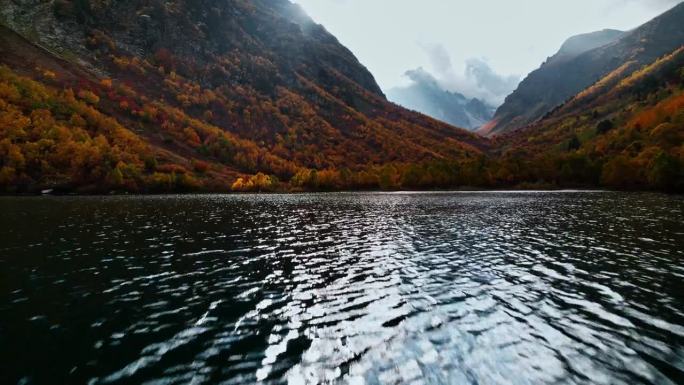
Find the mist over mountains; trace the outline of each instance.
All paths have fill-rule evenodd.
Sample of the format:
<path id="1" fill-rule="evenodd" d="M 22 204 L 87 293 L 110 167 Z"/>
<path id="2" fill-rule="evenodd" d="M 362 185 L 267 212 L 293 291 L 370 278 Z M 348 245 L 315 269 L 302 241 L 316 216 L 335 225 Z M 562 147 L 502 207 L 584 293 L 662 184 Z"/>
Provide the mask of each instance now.
<path id="1" fill-rule="evenodd" d="M 446 49 L 442 45 L 423 46 L 430 60 L 432 72 L 421 67 L 404 73 L 412 83 L 404 87 L 396 87 L 387 91 L 387 97 L 392 101 L 410 109 L 416 110 L 432 117 L 460 127 L 472 130 L 476 129 L 491 120 L 497 107 L 502 104 L 506 96 L 513 92 L 520 81 L 520 77 L 512 75 L 506 76 L 496 73 L 484 59 L 472 58 L 466 61 L 464 71 L 460 72 L 456 69 Z"/>
<path id="2" fill-rule="evenodd" d="M 458 92 L 447 91 L 434 76 L 422 68 L 406 71 L 406 76 L 411 80 L 412 84 L 406 87 L 393 88 L 387 91 L 388 99 L 405 107 L 418 111 L 434 118 L 462 128 L 473 130 L 483 125 L 491 119 L 495 111 L 495 107 L 477 98 L 469 98 Z"/>

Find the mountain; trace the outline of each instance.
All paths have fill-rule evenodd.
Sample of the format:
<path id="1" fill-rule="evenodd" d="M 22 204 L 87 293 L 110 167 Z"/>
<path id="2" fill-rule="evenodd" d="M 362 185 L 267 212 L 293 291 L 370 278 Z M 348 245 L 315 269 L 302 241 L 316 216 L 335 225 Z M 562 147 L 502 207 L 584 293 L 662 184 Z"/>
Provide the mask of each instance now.
<path id="1" fill-rule="evenodd" d="M 548 63 L 559 62 L 572 59 L 583 53 L 612 43 L 618 40 L 625 35 L 624 31 L 609 29 L 605 29 L 603 30 L 574 36 L 565 41 L 558 52 L 553 57 L 549 58 Z"/>
<path id="2" fill-rule="evenodd" d="M 561 51 L 524 79 L 515 92 L 507 97 L 505 102 L 497 111 L 493 120 L 481 129 L 480 133 L 487 135 L 496 135 L 523 127 L 537 120 L 560 104 L 629 61 L 636 66 L 645 65 L 681 46 L 684 42 L 684 2 L 672 9 L 634 30 L 623 34 L 608 30 L 572 38 L 565 43 Z"/>
<path id="3" fill-rule="evenodd" d="M 404 107 L 418 111 L 441 121 L 460 127 L 472 130 L 477 129 L 492 118 L 495 109 L 477 98 L 470 99 L 457 92 L 451 92 L 443 89 L 434 77 L 422 68 L 406 72 L 412 82 L 410 86 L 394 88 L 387 91 L 388 99 Z"/>
<path id="4" fill-rule="evenodd" d="M 684 192 L 684 48 L 665 49 L 681 36 L 682 5 L 610 44 L 577 54 L 588 45 L 582 38 L 570 42 L 554 60 L 557 71 L 548 82 L 581 77 L 585 70 L 603 74 L 563 99 L 522 129 L 510 130 L 489 140 L 388 102 L 370 73 L 336 39 L 288 0 L 132 0 L 126 1 L 80 0 L 72 1 L 0 0 L 0 194 L 48 191 L 73 193 L 297 190 L 478 188 L 600 187 Z M 466 103 L 467 110 L 486 112 L 486 108 L 472 100 Z M 449 98 L 462 104 L 465 100 L 452 92 Z M 553 86 L 543 91 L 554 94 Z"/>
<path id="5" fill-rule="evenodd" d="M 482 157 L 489 144 L 477 136 L 389 103 L 367 69 L 337 39 L 309 18 L 300 7 L 287 0 L 197 0 L 65 1 L 0 0 L 0 118 L 9 128 L 0 132 L 0 191 L 17 192 L 50 189 L 82 192 L 131 191 L 135 192 L 240 189 L 273 189 L 283 182 L 291 185 L 336 188 L 389 186 L 397 183 L 396 168 L 408 163 L 452 162 L 470 164 Z"/>
<path id="6" fill-rule="evenodd" d="M 634 68 L 630 63 L 626 63 L 548 114 L 542 119 L 523 129 L 504 134 L 496 138 L 500 174 L 516 180 L 543 181 L 552 185 L 575 186 L 602 186 L 610 188 L 644 190 L 684 191 L 684 46 L 644 66 Z"/>

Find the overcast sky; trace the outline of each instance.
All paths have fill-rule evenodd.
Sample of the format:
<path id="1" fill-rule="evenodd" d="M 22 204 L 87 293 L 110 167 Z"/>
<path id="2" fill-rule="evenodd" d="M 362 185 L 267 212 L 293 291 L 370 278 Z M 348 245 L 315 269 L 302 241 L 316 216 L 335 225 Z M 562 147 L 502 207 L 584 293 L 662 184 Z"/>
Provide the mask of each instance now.
<path id="1" fill-rule="evenodd" d="M 460 76 L 466 71 L 466 63 L 485 63 L 504 80 L 517 79 L 535 69 L 549 56 L 556 52 L 565 39 L 573 35 L 608 28 L 625 30 L 635 28 L 683 0 L 292 0 L 302 5 L 309 15 L 328 29 L 368 67 L 384 90 L 409 83 L 406 71 L 421 67 L 439 78 Z M 460 82 L 454 78 L 451 83 L 456 88 Z"/>

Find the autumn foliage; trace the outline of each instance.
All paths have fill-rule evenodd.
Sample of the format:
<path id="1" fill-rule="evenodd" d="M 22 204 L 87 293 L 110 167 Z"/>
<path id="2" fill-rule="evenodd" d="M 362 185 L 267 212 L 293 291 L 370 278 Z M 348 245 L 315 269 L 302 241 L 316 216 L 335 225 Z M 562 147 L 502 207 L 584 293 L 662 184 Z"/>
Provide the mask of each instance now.
<path id="1" fill-rule="evenodd" d="M 349 62 L 346 50 L 337 51 L 319 30 L 308 37 L 293 24 L 272 21 L 272 12 L 259 12 L 260 3 L 234 0 L 227 2 L 242 12 L 222 13 L 219 5 L 207 12 L 182 12 L 179 3 L 152 1 L 121 2 L 54 2 L 58 20 L 77 20 L 84 34 L 83 48 L 98 68 L 96 72 L 56 58 L 7 32 L 18 48 L 5 50 L 0 69 L 0 191 L 7 193 L 37 192 L 46 189 L 80 193 L 223 191 L 249 192 L 485 188 L 527 188 L 600 187 L 681 191 L 684 187 L 684 144 L 684 50 L 679 50 L 642 69 L 629 62 L 555 110 L 538 123 L 510 135 L 488 140 L 388 103 L 372 79 L 361 66 L 337 64 Z M 185 33 L 183 41 L 159 39 L 135 51 L 116 37 L 123 32 L 92 21 L 109 17 L 111 12 L 129 12 L 138 19 L 128 27 L 136 28 L 148 18 L 180 21 L 165 26 Z M 192 17 L 207 17 L 214 23 L 216 38 L 204 23 L 194 23 Z M 303 47 L 327 56 L 293 55 Z M 28 59 L 41 62 L 30 68 L 19 65 Z M 274 39 L 279 43 L 270 47 L 262 43 Z M 193 9 L 199 5 L 189 2 L 185 6 Z"/>
<path id="2" fill-rule="evenodd" d="M 503 166 L 520 162 L 519 170 L 513 173 L 516 180 L 536 181 L 557 186 L 598 186 L 622 189 L 684 191 L 684 49 L 680 49 L 652 64 L 636 70 L 623 81 L 613 81 L 614 73 L 596 83 L 602 87 L 592 86 L 579 97 L 572 100 L 543 121 L 521 132 L 497 139 L 503 146 L 499 161 Z"/>

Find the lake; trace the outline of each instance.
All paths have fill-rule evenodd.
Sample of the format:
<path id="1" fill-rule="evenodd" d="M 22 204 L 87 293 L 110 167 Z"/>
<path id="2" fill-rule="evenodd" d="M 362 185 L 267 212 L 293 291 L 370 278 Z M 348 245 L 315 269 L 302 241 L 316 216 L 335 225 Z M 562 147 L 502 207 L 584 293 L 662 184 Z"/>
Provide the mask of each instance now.
<path id="1" fill-rule="evenodd" d="M 604 192 L 478 192 L 469 193 L 347 193 L 331 194 L 69 197 L 0 197 L 0 384 L 302 384 L 322 382 L 368 384 L 684 384 L 684 197 L 653 194 Z"/>

